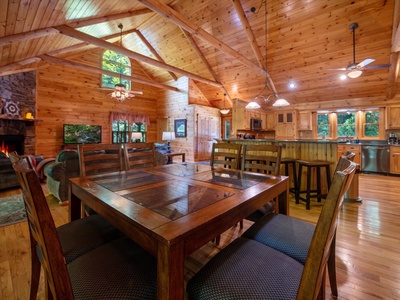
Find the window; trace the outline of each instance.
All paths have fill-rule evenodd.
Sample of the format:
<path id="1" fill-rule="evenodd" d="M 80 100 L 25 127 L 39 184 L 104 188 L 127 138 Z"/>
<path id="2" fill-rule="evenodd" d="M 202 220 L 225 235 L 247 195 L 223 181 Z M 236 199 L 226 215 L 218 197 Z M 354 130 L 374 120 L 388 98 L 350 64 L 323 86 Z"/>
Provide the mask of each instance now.
<path id="1" fill-rule="evenodd" d="M 126 75 L 131 75 L 131 68 L 130 61 L 128 57 L 110 50 L 106 50 L 103 54 L 102 61 L 102 69 Z M 125 85 L 126 89 L 130 90 L 131 84 L 129 80 L 123 79 L 117 76 L 118 77 L 102 74 L 102 87 L 114 88 L 116 84 L 120 83 L 120 81 Z"/>
<path id="2" fill-rule="evenodd" d="M 363 127 L 364 125 L 364 136 L 367 137 L 378 137 L 379 135 L 379 117 L 380 119 L 379 111 L 368 111 L 370 112 L 365 112 L 364 117 L 365 115 Z"/>
<path id="3" fill-rule="evenodd" d="M 330 130 L 329 119 L 329 115 L 327 114 L 317 114 L 317 124 L 318 136 L 330 136 Z"/>
<path id="4" fill-rule="evenodd" d="M 337 116 L 337 135 L 340 136 L 349 136 L 354 137 L 356 134 L 356 130 L 355 113 L 349 112 L 345 113 L 338 113 Z"/>
<path id="5" fill-rule="evenodd" d="M 145 142 L 146 140 L 146 133 L 147 129 L 146 124 L 138 122 L 134 123 L 130 126 L 128 121 L 116 120 L 114 120 L 112 126 L 112 143 L 128 143 L 132 142 L 131 138 L 131 133 L 134 132 L 140 132 L 142 133 L 142 137 L 140 141 L 141 142 Z"/>

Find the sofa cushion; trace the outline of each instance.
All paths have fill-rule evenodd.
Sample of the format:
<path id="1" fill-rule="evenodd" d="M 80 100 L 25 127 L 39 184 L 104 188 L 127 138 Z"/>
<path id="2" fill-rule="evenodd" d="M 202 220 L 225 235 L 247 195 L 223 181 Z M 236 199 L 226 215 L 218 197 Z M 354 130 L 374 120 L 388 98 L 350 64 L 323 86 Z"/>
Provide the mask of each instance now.
<path id="1" fill-rule="evenodd" d="M 64 162 L 71 159 L 78 159 L 78 155 L 77 151 L 73 150 L 61 150 L 63 151 L 59 152 L 56 158 L 56 161 L 59 162 Z"/>

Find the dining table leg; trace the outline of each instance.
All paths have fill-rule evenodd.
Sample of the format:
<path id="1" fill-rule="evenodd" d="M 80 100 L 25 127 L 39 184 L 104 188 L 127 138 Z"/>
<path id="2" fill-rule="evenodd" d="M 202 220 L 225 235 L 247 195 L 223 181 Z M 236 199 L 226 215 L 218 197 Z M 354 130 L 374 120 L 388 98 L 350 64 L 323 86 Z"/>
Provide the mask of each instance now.
<path id="1" fill-rule="evenodd" d="M 157 271 L 157 299 L 166 299 L 183 300 L 185 295 L 184 284 L 184 243 L 182 242 L 168 245 L 161 242 L 158 243 Z"/>
<path id="2" fill-rule="evenodd" d="M 76 220 L 81 218 L 81 201 L 79 197 L 77 197 L 70 189 L 69 202 L 69 222 Z"/>

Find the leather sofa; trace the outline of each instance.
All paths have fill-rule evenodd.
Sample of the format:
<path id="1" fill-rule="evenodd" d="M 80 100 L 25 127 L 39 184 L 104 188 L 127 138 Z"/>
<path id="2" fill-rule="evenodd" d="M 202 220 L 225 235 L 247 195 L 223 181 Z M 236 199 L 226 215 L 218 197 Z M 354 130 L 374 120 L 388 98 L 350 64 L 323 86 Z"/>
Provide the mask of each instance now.
<path id="1" fill-rule="evenodd" d="M 19 183 L 15 172 L 12 166 L 10 159 L 4 153 L 0 151 L 0 190 L 3 189 L 15 187 L 19 187 Z M 39 163 L 43 160 L 43 156 L 39 155 L 29 155 L 31 156 L 31 160 L 35 167 Z"/>
<path id="2" fill-rule="evenodd" d="M 54 162 L 48 163 L 44 168 L 44 173 L 47 178 L 46 182 L 49 192 L 62 202 L 68 200 L 68 196 L 69 178 L 78 177 L 80 176 L 79 163 L 78 154 L 76 150 L 61 150 L 56 157 Z"/>

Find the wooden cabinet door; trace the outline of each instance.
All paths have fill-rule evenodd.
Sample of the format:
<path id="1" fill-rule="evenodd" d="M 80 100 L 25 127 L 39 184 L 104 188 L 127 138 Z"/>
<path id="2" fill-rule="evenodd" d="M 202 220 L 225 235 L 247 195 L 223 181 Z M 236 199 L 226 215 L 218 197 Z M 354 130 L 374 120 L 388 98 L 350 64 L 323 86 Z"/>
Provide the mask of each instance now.
<path id="1" fill-rule="evenodd" d="M 347 151 L 351 151 L 351 152 L 355 153 L 354 162 L 360 165 L 360 169 L 361 167 L 361 146 L 359 145 L 338 145 L 338 161 L 341 156 L 345 156 Z"/>
<path id="2" fill-rule="evenodd" d="M 387 106 L 386 109 L 386 124 L 387 129 L 399 129 L 400 127 L 400 106 Z"/>
<path id="3" fill-rule="evenodd" d="M 298 112 L 298 130 L 312 130 L 312 113 L 308 111 L 300 111 L 302 112 Z"/>
<path id="4" fill-rule="evenodd" d="M 276 139 L 296 139 L 297 134 L 296 119 L 296 112 L 294 111 L 283 111 L 281 112 L 277 112 L 276 114 L 276 118 L 275 135 Z"/>
<path id="5" fill-rule="evenodd" d="M 390 173 L 393 174 L 400 174 L 400 146 L 390 146 Z"/>

